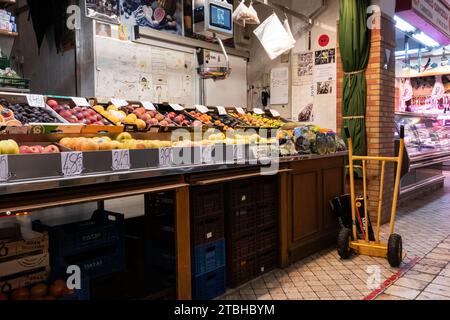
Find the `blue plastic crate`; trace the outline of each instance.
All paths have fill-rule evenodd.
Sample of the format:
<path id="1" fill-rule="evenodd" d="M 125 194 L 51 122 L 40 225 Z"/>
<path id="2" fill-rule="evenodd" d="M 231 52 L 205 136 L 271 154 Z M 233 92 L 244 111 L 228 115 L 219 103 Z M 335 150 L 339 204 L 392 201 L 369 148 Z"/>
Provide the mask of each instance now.
<path id="1" fill-rule="evenodd" d="M 193 274 L 197 276 L 204 274 L 225 266 L 225 261 L 226 257 L 225 252 L 225 241 L 226 240 L 222 239 L 217 241 L 195 247 L 194 251 L 193 262 Z"/>
<path id="2" fill-rule="evenodd" d="M 108 275 L 112 273 L 122 271 L 125 267 L 124 236 L 124 216 L 120 214 L 102 211 L 95 211 L 91 220 L 57 226 L 47 226 L 38 221 L 33 222 L 33 228 L 38 231 L 48 231 L 50 240 L 50 245 L 51 267 L 54 274 L 58 276 L 65 276 L 67 267 L 71 265 L 76 265 L 80 267 L 82 275 L 93 279 L 97 277 Z"/>
<path id="3" fill-rule="evenodd" d="M 193 277 L 193 300 L 211 300 L 218 297 L 226 292 L 226 268 L 222 267 L 214 271 L 198 276 Z"/>
<path id="4" fill-rule="evenodd" d="M 55 226 L 47 226 L 38 221 L 33 221 L 33 229 L 40 232 L 48 231 L 50 239 L 51 249 L 53 254 L 60 254 L 69 255 L 99 247 L 105 246 L 118 241 L 123 241 L 124 237 L 124 215 L 105 211 L 96 210 L 90 220 Z"/>

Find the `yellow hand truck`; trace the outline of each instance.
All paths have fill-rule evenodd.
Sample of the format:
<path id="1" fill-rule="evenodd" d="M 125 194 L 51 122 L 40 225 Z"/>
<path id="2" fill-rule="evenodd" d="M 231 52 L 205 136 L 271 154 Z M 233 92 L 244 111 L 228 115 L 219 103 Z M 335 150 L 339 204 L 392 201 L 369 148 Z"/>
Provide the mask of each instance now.
<path id="1" fill-rule="evenodd" d="M 397 157 L 380 157 L 358 156 L 353 155 L 353 143 L 348 128 L 344 128 L 348 139 L 349 165 L 350 182 L 351 204 L 352 229 L 345 228 L 341 229 L 338 238 L 338 253 L 342 259 L 348 259 L 353 252 L 360 254 L 378 257 L 387 258 L 392 267 L 399 267 L 403 259 L 402 239 L 400 235 L 394 233 L 396 213 L 402 170 L 403 157 L 405 145 L 404 144 L 404 127 L 400 127 L 400 134 L 399 153 Z M 358 239 L 356 213 L 358 200 L 355 193 L 355 180 L 354 171 L 355 161 L 361 161 L 363 172 L 363 201 L 366 202 L 367 198 L 367 183 L 366 166 L 368 161 L 372 161 L 381 162 L 380 192 L 378 200 L 378 212 L 375 237 L 375 241 L 370 241 L 369 236 L 369 217 L 367 205 L 364 205 L 365 231 L 365 239 Z M 390 221 L 390 235 L 388 243 L 382 243 L 380 237 L 381 219 L 386 163 L 393 163 L 397 164 L 393 200 Z"/>

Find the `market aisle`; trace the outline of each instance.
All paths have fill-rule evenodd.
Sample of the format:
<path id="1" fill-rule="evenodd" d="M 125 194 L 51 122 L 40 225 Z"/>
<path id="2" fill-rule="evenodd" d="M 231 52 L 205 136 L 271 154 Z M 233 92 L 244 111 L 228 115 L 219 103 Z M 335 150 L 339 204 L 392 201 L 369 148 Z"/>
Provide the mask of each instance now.
<path id="1" fill-rule="evenodd" d="M 450 174 L 446 182 L 446 188 L 433 194 L 412 201 L 398 210 L 399 214 L 396 227 L 399 234 L 403 237 L 404 249 L 408 255 L 400 269 L 391 268 L 386 260 L 364 256 L 355 256 L 350 260 L 344 261 L 339 258 L 335 248 L 330 248 L 296 263 L 284 270 L 276 270 L 238 289 L 229 292 L 221 299 L 236 300 L 242 299 L 247 300 L 313 300 L 320 299 L 327 300 L 334 299 L 338 300 L 385 299 L 450 299 Z M 368 289 L 367 280 L 369 276 L 368 269 L 381 271 L 382 290 L 376 291 Z M 383 231 L 387 231 L 388 226 L 384 226 Z"/>

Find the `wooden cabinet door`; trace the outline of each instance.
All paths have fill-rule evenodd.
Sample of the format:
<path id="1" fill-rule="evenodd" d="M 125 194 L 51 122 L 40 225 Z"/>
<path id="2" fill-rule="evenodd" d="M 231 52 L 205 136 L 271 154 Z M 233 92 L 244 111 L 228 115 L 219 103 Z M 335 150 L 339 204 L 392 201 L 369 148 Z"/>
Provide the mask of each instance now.
<path id="1" fill-rule="evenodd" d="M 334 232 L 338 229 L 338 225 L 337 218 L 331 210 L 329 203 L 330 200 L 343 194 L 343 190 L 344 180 L 344 175 L 342 166 L 338 166 L 331 168 L 327 168 L 322 171 L 323 195 L 323 232 L 329 233 L 330 232 Z"/>

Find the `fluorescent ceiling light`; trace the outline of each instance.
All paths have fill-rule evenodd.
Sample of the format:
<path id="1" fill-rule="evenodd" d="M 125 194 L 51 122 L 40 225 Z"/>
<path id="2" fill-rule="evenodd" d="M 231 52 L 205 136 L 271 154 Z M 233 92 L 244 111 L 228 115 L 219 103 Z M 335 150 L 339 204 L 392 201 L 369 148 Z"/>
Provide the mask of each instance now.
<path id="1" fill-rule="evenodd" d="M 416 34 L 415 35 L 414 33 L 413 38 L 417 40 L 423 44 L 428 47 L 439 47 L 440 45 L 439 43 L 424 33 L 422 32 Z"/>
<path id="2" fill-rule="evenodd" d="M 416 28 L 404 20 L 397 16 L 394 16 L 394 20 L 396 21 L 396 28 L 404 32 L 415 32 L 416 30 Z"/>
<path id="3" fill-rule="evenodd" d="M 411 49 L 409 50 L 408 51 L 408 55 L 412 55 L 417 54 L 419 53 L 419 49 Z M 395 56 L 399 56 L 403 57 L 406 53 L 405 50 L 401 50 L 403 51 L 397 51 L 395 52 Z M 422 53 L 430 52 L 429 51 L 429 50 L 425 48 L 422 48 Z"/>

